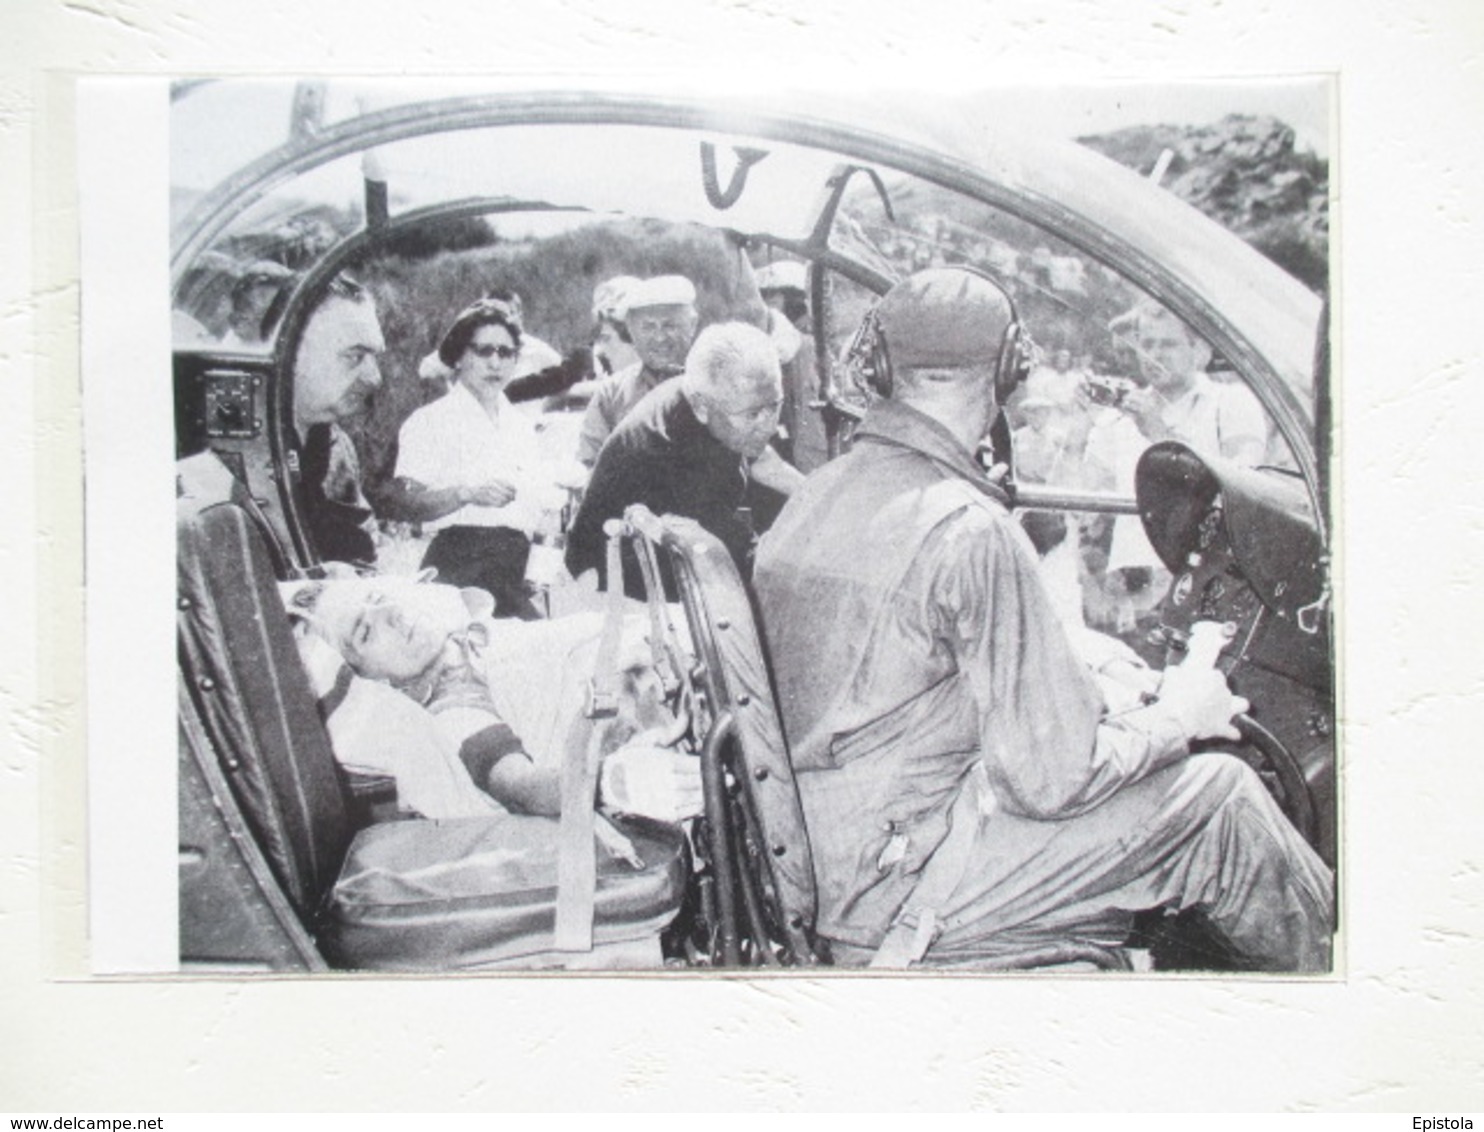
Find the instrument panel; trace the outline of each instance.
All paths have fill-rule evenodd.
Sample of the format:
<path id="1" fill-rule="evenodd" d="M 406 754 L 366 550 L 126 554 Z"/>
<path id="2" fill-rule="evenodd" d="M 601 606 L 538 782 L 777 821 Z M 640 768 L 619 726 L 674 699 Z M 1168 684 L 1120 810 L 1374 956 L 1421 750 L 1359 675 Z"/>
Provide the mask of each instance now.
<path id="1" fill-rule="evenodd" d="M 1181 444 L 1166 441 L 1147 450 L 1136 473 L 1136 497 L 1147 536 L 1173 577 L 1160 608 L 1160 630 L 1167 646 L 1166 664 L 1183 661 L 1193 627 L 1202 620 L 1228 624 L 1234 631 L 1217 661 L 1235 692 L 1250 701 L 1250 715 L 1307 786 L 1312 805 L 1315 844 L 1326 861 L 1336 860 L 1334 699 L 1329 647 L 1327 560 L 1302 487 L 1280 472 L 1239 468 L 1203 458 Z M 1261 775 L 1269 765 L 1246 742 L 1233 752 L 1250 760 Z"/>
<path id="2" fill-rule="evenodd" d="M 1169 441 L 1150 448 L 1141 460 L 1135 481 L 1139 510 L 1148 537 L 1173 578 L 1161 608 L 1161 626 L 1170 645 L 1178 652 L 1196 621 L 1231 622 L 1237 631 L 1222 657 L 1222 667 L 1230 672 L 1239 663 L 1253 664 L 1326 693 L 1331 686 L 1325 556 L 1303 487 L 1286 473 L 1236 467 L 1202 457 L 1183 445 Z"/>

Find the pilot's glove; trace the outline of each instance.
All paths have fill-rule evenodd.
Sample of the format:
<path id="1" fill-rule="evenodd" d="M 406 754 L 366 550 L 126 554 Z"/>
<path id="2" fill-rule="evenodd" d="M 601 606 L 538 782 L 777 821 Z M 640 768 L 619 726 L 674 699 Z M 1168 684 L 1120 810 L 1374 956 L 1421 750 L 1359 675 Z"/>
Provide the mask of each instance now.
<path id="1" fill-rule="evenodd" d="M 1250 705 L 1246 699 L 1232 693 L 1222 672 L 1213 666 L 1187 663 L 1165 669 L 1157 700 L 1174 713 L 1190 740 L 1209 738 L 1239 740 L 1241 735 L 1233 722 L 1235 716 L 1248 710 Z"/>
<path id="2" fill-rule="evenodd" d="M 699 815 L 704 808 L 700 771 L 700 759 L 665 747 L 631 745 L 622 748 L 605 758 L 600 769 L 598 802 L 602 809 L 674 823 Z"/>

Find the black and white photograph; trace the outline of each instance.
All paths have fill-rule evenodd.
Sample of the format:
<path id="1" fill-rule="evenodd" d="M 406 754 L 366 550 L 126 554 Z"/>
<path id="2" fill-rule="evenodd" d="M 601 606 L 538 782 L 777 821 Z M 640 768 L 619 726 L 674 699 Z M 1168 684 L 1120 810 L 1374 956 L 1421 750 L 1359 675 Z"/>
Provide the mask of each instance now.
<path id="1" fill-rule="evenodd" d="M 1331 461 L 1331 78 L 877 94 L 867 90 L 734 96 L 660 88 L 336 78 L 181 78 L 169 87 L 169 161 L 179 723 L 178 973 L 899 972 L 1255 979 L 1339 972 L 1343 748 L 1337 738 Z"/>
<path id="2" fill-rule="evenodd" d="M 6 624 L 0 655 L 0 1108 L 15 1127 L 208 1129 L 277 1110 L 324 1126 L 490 1121 L 489 1113 L 972 1112 L 1009 1125 L 1132 1111 L 1151 1127 L 1283 1112 L 1441 1132 L 1478 1123 L 1484 866 L 1478 851 L 1480 562 L 1480 88 L 1484 9 L 1461 0 L 1164 3 L 1160 0 L 569 0 L 549 5 L 481 0 L 13 0 L 0 14 L 0 176 L 9 238 L 0 249 Z"/>

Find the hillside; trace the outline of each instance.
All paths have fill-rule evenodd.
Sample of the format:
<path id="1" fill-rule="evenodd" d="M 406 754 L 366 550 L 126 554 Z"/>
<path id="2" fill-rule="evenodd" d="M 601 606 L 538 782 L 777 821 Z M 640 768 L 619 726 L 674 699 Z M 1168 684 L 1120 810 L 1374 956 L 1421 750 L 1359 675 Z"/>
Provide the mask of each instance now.
<path id="1" fill-rule="evenodd" d="M 1161 184 L 1253 245 L 1319 294 L 1328 291 L 1328 162 L 1307 151 L 1295 150 L 1294 131 L 1278 119 L 1262 116 L 1230 115 L 1209 126 L 1140 126 L 1078 139 L 1083 144 L 1144 175 L 1152 173 L 1166 151 L 1170 153 Z"/>

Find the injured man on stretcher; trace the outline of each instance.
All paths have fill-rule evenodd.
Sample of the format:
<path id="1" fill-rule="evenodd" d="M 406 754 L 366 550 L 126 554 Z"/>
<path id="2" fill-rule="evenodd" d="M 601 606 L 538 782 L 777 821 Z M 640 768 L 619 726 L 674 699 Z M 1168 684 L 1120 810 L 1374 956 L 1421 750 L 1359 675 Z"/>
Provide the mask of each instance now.
<path id="1" fill-rule="evenodd" d="M 398 577 L 359 577 L 283 584 L 286 606 L 337 758 L 347 769 L 389 775 L 396 779 L 399 807 L 438 820 L 501 812 L 559 815 L 561 769 L 574 724 L 582 718 L 600 649 L 604 615 L 581 614 L 550 621 L 495 620 L 488 593 Z M 702 811 L 699 759 L 674 747 L 682 727 L 667 706 L 643 617 L 624 617 L 616 658 L 618 715 L 605 729 L 597 803 L 606 810 L 677 823 Z"/>

